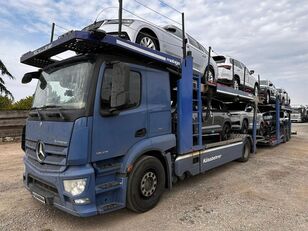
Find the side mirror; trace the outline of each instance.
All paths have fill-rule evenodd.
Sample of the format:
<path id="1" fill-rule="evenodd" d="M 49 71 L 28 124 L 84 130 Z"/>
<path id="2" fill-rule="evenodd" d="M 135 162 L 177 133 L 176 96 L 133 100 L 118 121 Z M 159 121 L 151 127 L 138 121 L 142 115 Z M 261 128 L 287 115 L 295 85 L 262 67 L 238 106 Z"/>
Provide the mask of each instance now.
<path id="1" fill-rule="evenodd" d="M 274 85 L 271 83 L 268 85 L 271 87 Z"/>
<path id="2" fill-rule="evenodd" d="M 119 108 L 124 106 L 128 104 L 129 102 L 129 80 L 130 70 L 129 66 L 123 63 L 118 63 L 113 65 L 112 76 L 111 97 L 111 108 Z"/>
<path id="3" fill-rule="evenodd" d="M 250 72 L 250 76 L 251 75 L 255 73 L 255 71 L 254 70 L 250 70 L 249 74 Z"/>
<path id="4" fill-rule="evenodd" d="M 47 85 L 47 83 L 44 77 L 41 75 L 42 71 L 43 70 L 39 70 L 35 72 L 29 72 L 25 74 L 24 75 L 22 79 L 22 84 L 26 84 L 32 81 L 32 79 L 36 79 L 40 80 L 40 87 L 41 89 L 45 89 Z"/>

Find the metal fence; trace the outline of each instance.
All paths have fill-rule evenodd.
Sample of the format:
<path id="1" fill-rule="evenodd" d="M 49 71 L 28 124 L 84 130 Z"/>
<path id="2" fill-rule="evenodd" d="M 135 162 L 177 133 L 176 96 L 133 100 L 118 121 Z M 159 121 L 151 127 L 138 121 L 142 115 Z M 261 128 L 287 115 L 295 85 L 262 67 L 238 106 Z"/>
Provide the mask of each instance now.
<path id="1" fill-rule="evenodd" d="M 22 129 L 26 122 L 26 119 L 28 115 L 29 111 L 25 110 L 21 110 L 17 111 L 18 110 L 14 111 L 0 111 L 0 139 L 4 138 L 5 137 L 20 137 L 22 133 Z"/>

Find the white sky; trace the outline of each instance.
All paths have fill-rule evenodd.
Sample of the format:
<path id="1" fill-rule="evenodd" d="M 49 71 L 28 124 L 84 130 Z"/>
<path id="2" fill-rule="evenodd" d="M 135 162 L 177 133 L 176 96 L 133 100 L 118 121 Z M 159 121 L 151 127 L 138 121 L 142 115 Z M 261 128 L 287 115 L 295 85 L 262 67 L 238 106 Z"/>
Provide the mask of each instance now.
<path id="1" fill-rule="evenodd" d="M 266 1 L 252 0 L 217 1 L 213 0 L 194 0 L 164 1 L 186 14 L 186 27 L 188 32 L 201 43 L 205 46 L 211 45 L 217 53 L 230 55 L 246 64 L 248 68 L 253 69 L 260 74 L 262 79 L 271 79 L 276 86 L 285 88 L 289 93 L 293 104 L 308 104 L 306 89 L 308 82 L 308 0 L 281 0 L 277 1 L 271 0 Z M 35 49 L 49 42 L 50 37 L 51 23 L 53 22 L 67 29 L 80 29 L 93 21 L 102 9 L 107 9 L 100 14 L 100 19 L 117 17 L 117 9 L 108 7 L 117 6 L 118 0 L 73 0 L 9 0 L 0 2 L 0 58 L 5 64 L 11 73 L 15 76 L 17 80 L 11 81 L 4 77 L 7 86 L 17 100 L 34 93 L 35 83 L 23 86 L 20 82 L 23 74 L 34 69 L 19 63 L 20 56 L 27 51 Z M 157 15 L 137 4 L 135 0 L 124 0 L 124 7 L 138 15 L 160 25 L 173 23 Z M 181 21 L 180 14 L 166 7 L 157 0 L 148 1 L 142 0 L 136 0 L 151 7 L 177 21 Z M 57 26 L 55 33 L 59 35 L 67 31 Z M 135 17 L 124 12 L 124 17 L 135 18 Z"/>

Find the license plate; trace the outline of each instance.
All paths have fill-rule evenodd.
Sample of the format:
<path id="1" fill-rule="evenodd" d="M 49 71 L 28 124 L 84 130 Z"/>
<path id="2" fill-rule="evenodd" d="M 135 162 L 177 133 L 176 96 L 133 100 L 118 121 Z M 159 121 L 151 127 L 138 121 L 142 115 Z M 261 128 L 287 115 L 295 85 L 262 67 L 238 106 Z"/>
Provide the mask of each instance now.
<path id="1" fill-rule="evenodd" d="M 45 197 L 38 194 L 34 192 L 32 192 L 32 194 L 33 198 L 34 198 L 40 202 L 44 204 L 46 204 L 46 200 Z"/>

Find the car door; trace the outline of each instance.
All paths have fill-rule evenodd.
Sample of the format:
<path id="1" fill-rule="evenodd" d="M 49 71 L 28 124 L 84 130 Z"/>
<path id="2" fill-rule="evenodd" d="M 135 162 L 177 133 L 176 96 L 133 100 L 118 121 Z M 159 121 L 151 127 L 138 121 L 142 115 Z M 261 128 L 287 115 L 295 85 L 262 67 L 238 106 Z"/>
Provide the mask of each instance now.
<path id="1" fill-rule="evenodd" d="M 199 49 L 199 47 L 198 42 L 189 35 L 188 36 L 188 43 L 189 41 L 188 47 L 188 51 L 191 51 L 192 53 L 193 61 L 194 65 L 194 69 L 198 70 L 199 72 L 204 73 L 205 69 L 205 62 L 207 59 L 207 57 L 205 53 Z"/>
<path id="2" fill-rule="evenodd" d="M 245 86 L 251 88 L 252 88 L 252 77 L 249 72 L 250 72 L 248 68 L 243 64 L 242 63 L 243 69 L 244 67 L 243 74 L 245 69 Z M 243 78 L 244 80 L 244 77 Z"/>
<path id="3" fill-rule="evenodd" d="M 217 101 L 213 101 L 212 105 L 213 115 L 213 127 L 215 130 L 215 132 L 219 132 L 221 131 L 225 121 L 225 117 L 227 112 L 221 102 Z"/>
<path id="4" fill-rule="evenodd" d="M 181 30 L 176 27 L 170 26 L 166 26 L 165 28 L 164 26 L 163 41 L 160 43 L 162 44 L 161 51 L 171 55 L 174 56 L 181 58 L 183 57 L 183 52 L 182 48 L 183 44 L 182 37 L 182 30 Z"/>
<path id="5" fill-rule="evenodd" d="M 244 69 L 241 65 L 240 62 L 234 59 L 234 74 L 239 76 L 240 80 L 240 84 L 243 84 L 244 80 Z"/>
<path id="6" fill-rule="evenodd" d="M 213 127 L 213 113 L 210 105 L 209 114 L 210 115 L 206 116 L 207 113 L 205 112 L 209 109 L 206 107 L 207 106 L 203 107 L 203 111 L 202 115 L 203 113 L 202 124 L 202 130 L 203 134 L 207 134 L 212 133 Z"/>

